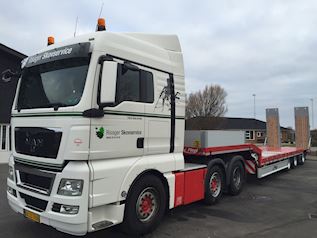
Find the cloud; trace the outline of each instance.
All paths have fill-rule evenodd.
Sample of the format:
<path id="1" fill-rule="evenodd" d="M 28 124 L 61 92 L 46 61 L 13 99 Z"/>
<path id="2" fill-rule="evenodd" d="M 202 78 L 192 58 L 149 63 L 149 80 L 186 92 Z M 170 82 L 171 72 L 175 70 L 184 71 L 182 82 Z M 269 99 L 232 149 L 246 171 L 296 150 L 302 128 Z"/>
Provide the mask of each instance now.
<path id="1" fill-rule="evenodd" d="M 184 54 L 187 92 L 192 92 L 202 88 L 207 84 L 218 84 L 225 88 L 228 93 L 228 111 L 227 116 L 244 117 L 253 117 L 253 98 L 251 94 L 256 93 L 256 109 L 258 118 L 265 119 L 265 107 L 280 107 L 281 123 L 285 126 L 294 126 L 293 106 L 308 106 L 312 97 L 316 99 L 317 77 L 316 57 L 317 36 L 315 32 L 317 19 L 317 2 L 312 0 L 302 1 L 290 0 L 286 2 L 282 0 L 255 0 L 189 1 L 170 1 L 164 0 L 155 2 L 142 0 L 120 2 L 110 1 L 104 1 L 103 15 L 110 31 L 133 32 L 175 33 L 179 36 Z M 24 0 L 20 1 L 0 2 L 0 8 L 5 9 L 0 16 L 0 42 L 27 54 L 32 54 L 46 45 L 47 36 L 54 35 L 57 41 L 73 37 L 76 16 L 80 17 L 77 34 L 83 34 L 94 30 L 102 1 L 77 1 L 73 0 L 48 2 L 49 1 Z"/>

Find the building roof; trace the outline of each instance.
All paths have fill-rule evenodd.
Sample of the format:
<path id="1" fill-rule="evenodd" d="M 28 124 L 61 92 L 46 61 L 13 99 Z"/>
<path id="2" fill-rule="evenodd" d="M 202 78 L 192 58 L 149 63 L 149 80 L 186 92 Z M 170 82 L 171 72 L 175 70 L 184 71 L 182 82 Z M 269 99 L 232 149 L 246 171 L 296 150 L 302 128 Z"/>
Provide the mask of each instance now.
<path id="1" fill-rule="evenodd" d="M 266 122 L 257 119 L 249 118 L 240 118 L 220 117 L 197 117 L 193 118 L 187 119 L 185 124 L 186 130 L 266 130 Z M 281 127 L 282 130 L 289 130 L 289 128 Z"/>
<path id="2" fill-rule="evenodd" d="M 21 59 L 21 60 L 27 57 L 27 56 L 22 53 L 15 50 L 7 46 L 0 43 L 0 51 L 3 51 L 9 53 L 11 55 L 16 56 L 16 57 Z"/>

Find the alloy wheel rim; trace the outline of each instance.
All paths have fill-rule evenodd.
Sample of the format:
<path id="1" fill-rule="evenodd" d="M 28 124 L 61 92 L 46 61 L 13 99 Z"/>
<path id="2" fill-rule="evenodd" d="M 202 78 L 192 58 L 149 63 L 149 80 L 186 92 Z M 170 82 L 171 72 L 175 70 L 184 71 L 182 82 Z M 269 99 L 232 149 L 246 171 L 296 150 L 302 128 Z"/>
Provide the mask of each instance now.
<path id="1" fill-rule="evenodd" d="M 236 167 L 233 172 L 233 182 L 236 188 L 238 188 L 240 186 L 241 182 L 241 173 L 240 168 Z"/>
<path id="2" fill-rule="evenodd" d="M 213 173 L 210 179 L 209 183 L 212 197 L 216 197 L 220 194 L 221 188 L 221 181 L 220 174 L 218 172 L 214 172 L 216 173 Z"/>
<path id="3" fill-rule="evenodd" d="M 140 194 L 137 201 L 136 206 L 136 210 L 137 216 L 140 221 L 144 223 L 149 222 L 156 214 L 157 213 L 159 204 L 156 189 L 152 187 L 148 187 L 143 190 Z"/>

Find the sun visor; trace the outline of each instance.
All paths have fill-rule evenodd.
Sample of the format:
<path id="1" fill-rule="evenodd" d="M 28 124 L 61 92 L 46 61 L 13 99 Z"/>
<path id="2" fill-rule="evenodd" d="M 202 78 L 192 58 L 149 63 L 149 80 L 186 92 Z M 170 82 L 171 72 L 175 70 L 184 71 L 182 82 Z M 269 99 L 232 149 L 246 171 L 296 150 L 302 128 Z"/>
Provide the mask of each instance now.
<path id="1" fill-rule="evenodd" d="M 84 43 L 80 43 L 66 46 L 57 48 L 37 54 L 33 56 L 28 57 L 25 67 L 30 67 L 49 62 L 54 61 L 70 58 L 87 57 L 89 52 L 90 46 L 90 42 L 86 42 Z"/>

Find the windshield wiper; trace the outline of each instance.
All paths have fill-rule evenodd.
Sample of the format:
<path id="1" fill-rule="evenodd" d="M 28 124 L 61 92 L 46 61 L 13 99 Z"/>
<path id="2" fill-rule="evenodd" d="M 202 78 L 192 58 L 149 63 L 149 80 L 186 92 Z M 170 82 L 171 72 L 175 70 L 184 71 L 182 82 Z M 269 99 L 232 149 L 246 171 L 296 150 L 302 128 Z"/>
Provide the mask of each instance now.
<path id="1" fill-rule="evenodd" d="M 36 107 L 41 108 L 46 108 L 53 107 L 54 109 L 54 111 L 56 111 L 60 108 L 58 107 L 63 107 L 68 106 L 67 104 L 58 102 L 56 103 L 52 103 L 44 104 Z"/>

